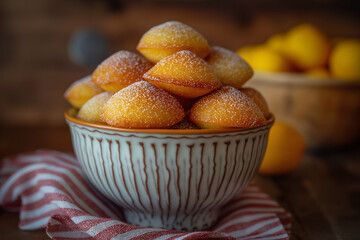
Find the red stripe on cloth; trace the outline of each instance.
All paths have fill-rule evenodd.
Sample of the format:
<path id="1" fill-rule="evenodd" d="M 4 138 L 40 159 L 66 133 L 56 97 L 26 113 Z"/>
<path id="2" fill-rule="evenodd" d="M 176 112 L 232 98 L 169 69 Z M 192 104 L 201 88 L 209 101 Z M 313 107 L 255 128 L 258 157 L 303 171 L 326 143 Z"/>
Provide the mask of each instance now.
<path id="1" fill-rule="evenodd" d="M 241 204 L 241 208 L 258 208 L 259 210 L 264 209 L 272 209 L 276 210 L 280 208 L 277 206 L 275 206 L 271 204 L 264 204 L 266 203 L 260 204 L 253 204 L 249 203 L 247 204 Z"/>
<path id="2" fill-rule="evenodd" d="M 266 234 L 259 236 L 248 238 L 252 240 L 259 239 L 275 239 L 273 238 L 278 237 L 280 238 L 275 238 L 278 240 L 283 240 L 288 239 L 287 234 L 282 230 L 279 231 L 271 234 Z M 285 236 L 284 237 L 280 237 L 281 236 Z"/>
<path id="3" fill-rule="evenodd" d="M 28 155 L 24 158 L 33 157 L 37 157 L 42 156 L 46 159 L 41 161 L 43 162 L 41 163 L 45 163 L 49 162 L 49 160 L 45 160 L 50 156 L 51 157 L 58 158 L 58 160 L 66 161 L 68 164 L 72 165 L 70 170 L 84 186 L 87 190 L 91 192 L 94 191 L 93 187 L 89 184 L 88 183 L 82 175 L 80 177 L 78 173 L 81 173 L 81 169 L 79 164 L 76 158 L 72 155 L 61 153 L 55 151 L 43 150 L 39 150 L 34 153 L 28 153 Z M 102 198 L 97 199 L 99 200 L 105 205 L 110 203 L 106 201 Z M 111 204 L 107 206 L 113 209 L 114 212 L 115 210 L 119 208 L 116 208 Z M 64 167 L 58 163 L 52 162 L 49 163 L 56 165 L 59 164 L 59 167 Z"/>
<path id="4" fill-rule="evenodd" d="M 47 228 L 47 232 L 49 233 L 56 232 L 62 232 L 67 231 L 71 229 L 76 230 L 80 230 L 75 228 L 77 225 L 72 221 L 71 221 L 69 217 L 63 215 L 57 214 L 59 215 L 53 215 L 49 221 Z M 51 221 L 55 221 L 58 223 L 56 224 L 51 224 Z"/>
<path id="5" fill-rule="evenodd" d="M 281 217 L 286 213 L 283 209 L 279 207 L 269 208 L 265 208 L 249 207 L 245 208 L 241 206 L 235 206 L 224 210 L 221 215 L 221 217 L 224 217 L 230 215 L 235 212 L 241 212 L 245 214 L 249 214 L 266 213 L 275 213 L 279 216 L 277 217 Z"/>
<path id="6" fill-rule="evenodd" d="M 278 221 L 276 221 L 276 222 L 268 224 L 265 225 L 248 234 L 247 233 L 247 237 L 251 237 L 252 236 L 256 237 L 256 236 L 261 234 L 272 229 L 276 227 L 281 226 L 280 222 Z M 280 232 L 285 233 L 287 233 L 284 230 Z"/>
<path id="7" fill-rule="evenodd" d="M 57 214 L 58 215 L 54 215 L 51 217 L 47 226 L 47 233 L 51 235 L 51 233 L 61 232 L 66 231 L 72 231 L 76 230 L 76 231 L 80 229 L 77 224 L 70 220 L 70 218 L 66 216 Z M 52 221 L 55 221 L 59 223 L 57 224 L 51 224 Z"/>
<path id="8" fill-rule="evenodd" d="M 48 218 L 52 215 L 58 214 L 61 211 L 58 209 L 54 209 L 56 210 L 50 210 L 38 216 L 26 219 L 21 219 L 19 225 L 19 226 L 23 228 L 30 224 L 35 222 L 39 220 L 44 218 Z"/>
<path id="9" fill-rule="evenodd" d="M 154 231 L 147 233 L 142 234 L 141 236 L 138 236 L 130 239 L 134 240 L 151 239 L 155 239 L 162 236 L 166 234 L 174 234 L 181 235 L 178 233 L 169 233 L 169 230 L 165 230 L 165 229 L 162 231 Z M 116 236 L 115 234 L 114 236 Z"/>
<path id="10" fill-rule="evenodd" d="M 58 177 L 64 179 L 64 182 L 62 183 L 54 179 L 49 179 L 39 180 L 33 184 L 37 184 L 35 188 L 40 188 L 46 186 L 51 186 L 60 190 L 66 194 L 66 201 L 69 201 L 69 199 L 74 202 L 76 198 L 81 199 L 86 199 L 86 205 L 91 208 L 91 210 L 95 212 L 100 216 L 108 216 L 99 206 L 89 199 L 84 192 L 84 189 L 80 189 L 65 173 L 58 172 L 47 168 L 42 167 L 32 171 L 28 172 L 24 174 L 20 177 L 11 185 L 7 191 L 8 193 L 12 193 L 16 187 L 20 186 L 24 183 L 29 185 L 31 187 L 28 180 L 33 179 L 35 175 L 44 174 L 51 174 Z M 6 203 L 11 201 L 12 194 L 8 194 L 4 198 L 3 203 L 6 207 Z M 54 195 L 59 197 L 57 198 L 55 197 L 50 199 L 57 200 L 65 200 L 59 195 Z M 66 189 L 65 185 L 69 186 L 73 192 L 72 194 Z M 79 205 L 79 207 L 84 209 L 85 206 Z"/>
<path id="11" fill-rule="evenodd" d="M 46 198 L 50 202 L 51 200 L 56 201 L 67 201 L 71 200 L 71 202 L 76 202 L 76 198 L 82 201 L 81 204 L 79 201 L 78 207 L 85 211 L 85 208 L 89 208 L 98 215 L 106 217 L 107 215 L 103 210 L 90 199 L 88 199 L 87 195 L 81 190 L 72 182 L 70 180 L 66 182 L 73 192 L 73 193 L 69 192 L 69 190 L 64 187 L 64 185 L 53 179 L 47 179 L 43 180 L 39 180 L 37 183 L 39 187 L 45 187 L 49 186 L 60 191 L 64 193 L 65 194 L 59 193 L 50 193 L 46 194 Z M 42 171 L 42 173 L 52 173 L 53 175 L 57 175 L 57 174 L 50 170 L 48 171 Z M 68 178 L 64 177 L 62 177 L 66 180 Z"/>
<path id="12" fill-rule="evenodd" d="M 269 197 L 263 196 L 245 196 L 243 197 L 239 197 L 233 200 L 226 205 L 232 205 L 230 204 L 235 203 L 239 201 L 248 200 L 267 200 L 271 202 L 272 202 L 274 201 L 267 198 Z"/>
<path id="13" fill-rule="evenodd" d="M 255 213 L 251 214 L 250 214 L 246 212 L 242 212 L 236 211 L 232 213 L 225 216 L 221 217 L 221 221 L 216 225 L 216 229 L 222 228 L 224 226 L 228 224 L 229 224 L 229 222 L 236 220 L 236 219 L 241 220 L 251 217 L 251 219 L 255 219 L 260 218 L 264 216 L 264 214 Z"/>
<path id="14" fill-rule="evenodd" d="M 235 224 L 229 226 L 225 228 L 221 229 L 221 232 L 232 232 L 238 230 L 244 229 L 255 225 L 258 223 L 262 223 L 264 221 L 272 219 L 278 219 L 273 215 L 269 215 L 271 216 L 267 216 L 252 220 L 251 220 L 244 222 L 239 222 Z M 234 221 L 234 219 L 238 219 L 236 218 L 235 218 L 231 220 Z"/>
<path id="15" fill-rule="evenodd" d="M 81 238 L 66 237 L 54 237 L 51 239 L 56 240 L 75 240 L 73 239 L 82 240 L 91 240 L 95 239 L 93 237 Z"/>
<path id="16" fill-rule="evenodd" d="M 82 199 L 86 199 L 86 202 L 78 204 L 78 207 L 85 211 L 86 207 L 90 209 L 98 215 L 101 216 L 106 216 L 106 213 L 89 199 L 87 199 L 87 196 L 69 180 L 67 183 L 68 185 L 75 193 L 70 193 L 64 186 L 64 185 L 55 180 L 51 179 L 47 179 L 45 180 L 39 180 L 37 184 L 42 187 L 49 186 L 59 190 L 65 194 L 65 195 L 58 193 L 50 193 L 46 195 L 46 196 L 49 201 L 53 200 L 54 201 L 67 201 L 71 200 L 71 202 L 76 202 L 76 199 L 83 201 Z M 57 175 L 57 174 L 50 170 L 48 171 L 42 171 L 42 173 L 51 173 L 55 175 Z M 65 176 L 64 179 L 68 179 Z"/>
<path id="17" fill-rule="evenodd" d="M 108 222 L 114 220 L 112 219 L 107 218 L 103 218 L 88 220 L 84 221 L 78 224 L 74 223 L 69 217 L 65 216 L 67 218 L 64 218 L 60 220 L 62 223 L 66 223 L 66 225 L 69 225 L 75 227 L 75 226 L 77 227 L 73 229 L 84 231 L 87 231 L 92 228 L 95 227 L 100 224 Z M 52 230 L 50 231 L 54 231 L 58 232 L 61 227 L 61 225 L 55 225 L 51 228 Z M 123 230 L 121 231 L 127 231 L 133 229 L 133 227 L 131 226 L 122 225 Z M 58 220 L 59 220 L 59 218 L 55 219 Z M 120 224 L 121 224 L 120 220 L 119 223 Z"/>
<path id="18" fill-rule="evenodd" d="M 95 235 L 95 238 L 98 239 L 109 239 L 114 237 L 118 235 L 126 232 L 131 231 L 138 229 L 144 229 L 141 227 L 135 227 L 130 225 L 126 225 L 120 226 L 117 225 L 112 227 L 107 228 L 104 230 Z M 168 230 L 164 230 L 167 232 L 168 232 Z M 142 239 L 146 239 L 148 238 L 144 238 Z M 156 233 L 155 231 L 154 233 Z M 150 237 L 149 239 L 151 239 Z"/>
<path id="19" fill-rule="evenodd" d="M 85 185 L 83 186 L 89 189 L 88 184 L 84 179 L 82 176 L 79 176 L 81 169 L 76 166 L 72 166 L 70 169 L 69 167 L 50 159 L 45 159 L 40 163 L 43 164 L 49 165 L 52 167 L 64 169 L 70 172 L 75 177 L 77 181 L 78 181 Z M 65 178 L 67 176 L 63 173 L 58 173 L 64 175 Z M 46 170 L 46 166 L 45 166 L 42 168 Z M 36 169 L 39 170 L 41 169 Z M 28 163 L 27 165 L 29 165 Z"/>
<path id="20" fill-rule="evenodd" d="M 24 229 L 33 229 L 45 227 L 45 221 L 49 221 L 46 227 L 47 235 L 53 239 L 108 239 L 112 238 L 119 239 L 123 238 L 135 240 L 150 239 L 155 239 L 159 238 L 169 240 L 183 239 L 187 240 L 204 239 L 232 240 L 237 239 L 264 239 L 271 238 L 288 239 L 291 223 L 291 216 L 274 201 L 260 191 L 253 182 L 244 190 L 243 194 L 233 200 L 224 207 L 218 224 L 209 231 L 188 232 L 154 228 L 147 228 L 131 225 L 121 221 L 122 216 L 117 207 L 101 195 L 87 182 L 75 157 L 66 154 L 48 150 L 42 150 L 34 152 L 8 157 L 1 163 L 0 176 L 1 187 L 0 192 L 1 205 L 6 209 L 21 206 L 20 227 Z"/>
<path id="21" fill-rule="evenodd" d="M 54 232 L 64 232 L 69 229 L 74 230 L 81 231 L 85 232 L 90 230 L 92 228 L 96 227 L 101 224 L 108 222 L 113 221 L 113 219 L 106 219 L 102 218 L 91 220 L 84 221 L 79 224 L 75 224 L 70 218 L 66 216 L 57 215 L 52 217 L 52 220 L 55 220 L 63 224 L 52 225 L 48 225 L 47 231 L 50 235 Z M 108 239 L 121 233 L 124 233 L 138 229 L 143 229 L 142 227 L 134 226 L 117 221 L 118 223 L 114 229 L 110 227 L 99 233 L 94 235 L 94 239 Z"/>

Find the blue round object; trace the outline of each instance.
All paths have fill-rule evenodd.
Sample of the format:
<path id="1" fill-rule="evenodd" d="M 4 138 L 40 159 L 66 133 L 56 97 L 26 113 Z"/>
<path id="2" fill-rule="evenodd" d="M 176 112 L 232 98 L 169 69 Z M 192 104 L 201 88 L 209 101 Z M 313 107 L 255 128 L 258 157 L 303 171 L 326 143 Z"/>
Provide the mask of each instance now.
<path id="1" fill-rule="evenodd" d="M 92 29 L 80 29 L 73 33 L 70 39 L 68 46 L 68 51 L 69 57 L 71 61 L 78 65 L 90 67 L 94 67 L 103 61 L 108 55 L 108 42 L 106 38 L 100 33 Z"/>

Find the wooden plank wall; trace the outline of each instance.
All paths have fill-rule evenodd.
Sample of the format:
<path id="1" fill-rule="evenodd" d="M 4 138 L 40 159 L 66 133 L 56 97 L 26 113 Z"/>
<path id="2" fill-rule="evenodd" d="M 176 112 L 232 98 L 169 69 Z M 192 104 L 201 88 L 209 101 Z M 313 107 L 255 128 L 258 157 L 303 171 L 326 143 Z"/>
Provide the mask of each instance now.
<path id="1" fill-rule="evenodd" d="M 192 26 L 200 32 L 214 45 L 220 45 L 234 50 L 245 44 L 264 42 L 273 33 L 285 31 L 294 25 L 303 22 L 310 22 L 321 28 L 331 37 L 360 37 L 359 18 L 351 0 L 341 4 L 340 1 L 329 0 L 305 1 L 249 1 L 172 1 L 106 1 L 84 0 L 63 1 L 59 0 L 35 0 L 31 1 L 13 0 L 2 0 L 0 6 L 0 125 L 4 127 L 9 126 L 57 126 L 64 125 L 63 112 L 69 106 L 63 99 L 63 92 L 74 80 L 91 73 L 93 69 L 77 66 L 70 61 L 67 54 L 67 46 L 69 38 L 74 31 L 83 28 L 92 28 L 101 32 L 110 41 L 110 53 L 122 49 L 134 50 L 137 42 L 143 33 L 151 27 L 169 20 L 179 20 Z"/>

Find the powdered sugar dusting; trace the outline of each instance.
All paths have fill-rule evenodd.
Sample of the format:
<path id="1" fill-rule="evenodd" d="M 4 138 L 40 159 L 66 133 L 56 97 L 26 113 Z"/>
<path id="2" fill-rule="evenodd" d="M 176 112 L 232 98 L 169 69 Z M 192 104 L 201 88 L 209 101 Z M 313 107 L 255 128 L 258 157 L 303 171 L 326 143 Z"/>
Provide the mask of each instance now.
<path id="1" fill-rule="evenodd" d="M 65 92 L 64 94 L 65 98 L 71 97 L 72 98 L 78 98 L 87 97 L 91 95 L 89 98 L 95 95 L 104 91 L 98 86 L 92 82 L 91 81 L 91 76 L 87 76 L 78 80 L 77 80 L 71 84 Z"/>
<path id="2" fill-rule="evenodd" d="M 169 21 L 154 27 L 153 27 L 143 35 L 139 43 L 138 47 L 143 48 L 153 48 L 151 47 L 160 48 L 182 48 L 187 46 L 190 47 L 194 45 L 207 47 L 208 44 L 205 38 L 198 32 L 191 27 L 187 25 L 180 22 L 174 21 Z"/>
<path id="3" fill-rule="evenodd" d="M 260 109 L 263 113 L 266 118 L 269 118 L 271 115 L 268 105 L 263 95 L 258 91 L 253 88 L 246 87 L 248 88 L 241 88 L 240 91 L 244 93 L 255 102 Z"/>
<path id="4" fill-rule="evenodd" d="M 221 80 L 224 85 L 232 86 L 236 88 L 240 88 L 246 81 L 252 77 L 253 71 L 249 64 L 242 58 L 234 52 L 218 46 L 214 46 L 211 48 L 212 52 L 207 59 L 207 61 L 213 69 L 218 78 Z"/>
<path id="5" fill-rule="evenodd" d="M 172 96 L 163 90 L 160 89 L 145 81 L 139 81 L 121 90 L 112 96 L 105 106 L 104 111 L 103 118 L 109 125 L 121 127 L 136 128 L 159 128 L 168 127 L 182 120 L 185 115 L 184 110 L 178 101 Z"/>
<path id="6" fill-rule="evenodd" d="M 266 123 L 265 117 L 259 108 L 254 102 L 253 100 L 240 91 L 230 86 L 225 86 L 220 89 L 215 91 L 204 97 L 194 104 L 191 110 L 190 116 L 190 120 L 196 124 L 208 124 L 223 127 L 244 127 L 242 128 L 253 127 L 263 125 Z"/>
<path id="7" fill-rule="evenodd" d="M 187 50 L 183 50 L 169 56 L 165 58 L 160 61 L 151 69 L 143 76 L 144 79 L 152 81 L 159 81 L 172 83 L 183 86 L 198 87 L 210 88 L 215 89 L 221 86 L 221 82 L 217 79 L 212 69 L 205 60 L 197 56 L 192 52 Z"/>
<path id="8" fill-rule="evenodd" d="M 103 108 L 106 103 L 110 98 L 113 94 L 108 92 L 103 92 L 93 97 L 86 102 L 81 108 L 78 113 L 77 118 L 78 118 L 85 121 L 97 123 L 102 122 L 101 120 L 101 116 Z"/>
<path id="9" fill-rule="evenodd" d="M 135 53 L 126 50 L 122 50 L 112 55 L 101 63 L 94 72 L 92 79 L 95 83 L 100 84 L 104 84 L 118 82 L 123 85 L 128 84 L 141 80 L 142 75 L 152 67 L 151 63 L 142 57 Z"/>
<path id="10" fill-rule="evenodd" d="M 95 86 L 93 87 L 101 88 L 95 84 L 91 82 L 91 76 L 86 76 L 73 82 L 71 84 L 67 89 L 68 90 L 66 90 L 64 95 L 67 95 L 69 93 L 70 89 L 71 89 L 76 86 L 81 84 L 85 84 L 90 83 L 88 84 Z"/>

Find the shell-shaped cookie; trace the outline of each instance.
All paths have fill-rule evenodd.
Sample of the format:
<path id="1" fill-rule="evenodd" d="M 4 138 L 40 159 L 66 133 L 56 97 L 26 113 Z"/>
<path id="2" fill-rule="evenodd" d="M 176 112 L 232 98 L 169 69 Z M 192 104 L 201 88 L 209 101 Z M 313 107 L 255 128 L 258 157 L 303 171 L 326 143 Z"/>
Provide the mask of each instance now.
<path id="1" fill-rule="evenodd" d="M 105 106 L 103 111 L 102 118 L 103 121 L 112 126 L 128 128 L 164 128 L 169 127 L 179 122 L 184 118 L 185 114 L 184 110 L 178 101 L 172 96 L 163 90 L 156 87 L 145 81 L 139 81 L 121 90 L 112 96 Z"/>
<path id="2" fill-rule="evenodd" d="M 128 86 L 133 83 L 141 80 L 143 74 L 149 70 L 152 66 L 152 64 L 141 56 L 135 53 L 126 50 L 122 50 L 112 55 L 101 63 L 92 74 L 92 81 L 96 84 L 100 86 L 105 90 L 110 92 L 115 93 L 123 88 Z"/>
<path id="3" fill-rule="evenodd" d="M 192 122 L 201 128 L 222 128 L 226 127 L 241 128 L 250 128 L 260 126 L 266 124 L 266 120 L 262 112 L 252 99 L 242 92 L 230 86 L 226 86 L 203 97 L 193 105 L 189 117 Z"/>
<path id="4" fill-rule="evenodd" d="M 198 32 L 189 26 L 180 22 L 174 21 L 170 21 L 154 27 L 153 27 L 144 34 L 138 43 L 137 50 L 143 54 L 148 60 L 155 63 L 159 61 L 165 57 L 174 53 L 183 50 L 188 50 L 196 53 L 199 57 L 204 58 L 210 53 L 210 47 L 205 38 Z"/>
<path id="5" fill-rule="evenodd" d="M 190 51 L 184 50 L 171 55 L 161 60 L 152 68 L 148 72 L 144 74 L 143 78 L 149 82 L 177 96 L 188 98 L 195 98 L 206 94 L 222 86 L 221 82 L 217 78 L 214 72 L 207 62 Z"/>

